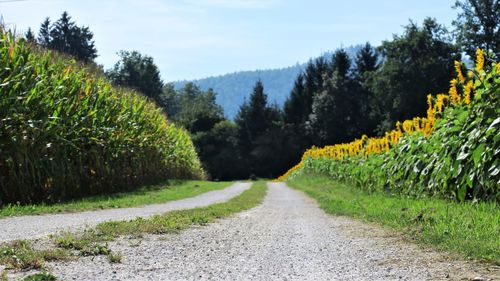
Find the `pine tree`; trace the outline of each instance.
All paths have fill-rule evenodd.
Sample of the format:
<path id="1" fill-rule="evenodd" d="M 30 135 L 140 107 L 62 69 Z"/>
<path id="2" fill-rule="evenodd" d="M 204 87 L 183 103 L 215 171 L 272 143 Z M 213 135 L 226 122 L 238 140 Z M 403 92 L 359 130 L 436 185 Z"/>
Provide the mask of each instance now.
<path id="1" fill-rule="evenodd" d="M 246 102 L 240 107 L 240 111 L 236 119 L 236 123 L 240 126 L 241 132 L 241 138 L 246 144 L 250 144 L 255 141 L 256 137 L 264 132 L 268 128 L 267 119 L 269 114 L 267 104 L 267 96 L 264 92 L 262 83 L 260 80 L 256 82 L 248 103 Z"/>
<path id="2" fill-rule="evenodd" d="M 341 48 L 336 51 L 332 57 L 331 68 L 332 68 L 332 72 L 337 72 L 337 74 L 340 78 L 345 79 L 348 77 L 350 71 L 351 65 L 351 61 L 345 49 Z"/>
<path id="3" fill-rule="evenodd" d="M 39 34 L 37 40 L 39 44 L 47 48 L 50 47 L 51 38 L 50 35 L 50 28 L 51 22 L 50 24 L 50 19 L 47 17 L 42 23 L 40 27 Z"/>
<path id="4" fill-rule="evenodd" d="M 358 104 L 361 97 L 356 91 L 357 90 L 350 74 L 351 65 L 351 61 L 344 49 L 338 49 L 333 56 L 329 68 L 330 75 L 325 75 L 322 89 L 318 92 L 314 94 L 312 109 L 308 123 L 310 132 L 314 136 L 313 143 L 320 146 L 348 141 L 359 134 L 359 127 L 358 122 L 359 111 Z"/>
<path id="5" fill-rule="evenodd" d="M 31 28 L 28 28 L 27 32 L 25 34 L 26 41 L 30 43 L 34 43 L 36 42 L 35 35 Z"/>
<path id="6" fill-rule="evenodd" d="M 360 131 L 364 134 L 371 136 L 375 135 L 377 126 L 382 119 L 380 110 L 377 106 L 378 103 L 373 92 L 370 88 L 370 81 L 375 74 L 379 66 L 378 62 L 379 58 L 378 52 L 367 42 L 358 52 L 356 55 L 354 70 L 355 90 L 358 94 L 358 103 L 360 115 L 358 117 L 357 123 Z"/>
<path id="7" fill-rule="evenodd" d="M 289 98 L 285 101 L 284 108 L 284 119 L 287 124 L 292 124 L 298 126 L 304 122 L 308 117 L 309 111 L 306 107 L 307 102 L 308 98 L 307 99 L 304 83 L 304 76 L 301 72 L 297 77 L 294 83 L 294 86 L 290 94 Z"/>
<path id="8" fill-rule="evenodd" d="M 359 80 L 365 73 L 374 71 L 378 69 L 378 54 L 376 50 L 371 46 L 369 42 L 366 43 L 359 51 L 356 56 L 355 63 L 355 67 L 356 76 Z"/>
<path id="9" fill-rule="evenodd" d="M 281 135 L 275 132 L 280 131 L 281 113 L 276 106 L 268 106 L 267 101 L 267 96 L 264 92 L 263 83 L 259 80 L 255 85 L 249 101 L 244 103 L 241 107 L 236 118 L 236 123 L 238 127 L 238 146 L 242 156 L 248 163 L 249 171 L 255 175 L 260 176 L 268 176 L 274 172 L 277 175 L 276 169 L 278 160 L 276 154 L 276 147 L 282 147 L 275 144 L 280 141 L 274 136 Z"/>
<path id="10" fill-rule="evenodd" d="M 93 38 L 93 34 L 88 27 L 78 27 L 74 21 L 71 21 L 71 18 L 67 12 L 63 12 L 60 19 L 59 19 L 51 25 L 49 18 L 46 18 L 42 24 L 39 31 L 38 42 L 42 46 L 64 53 L 71 55 L 82 61 L 90 62 L 97 57 L 97 52 Z"/>

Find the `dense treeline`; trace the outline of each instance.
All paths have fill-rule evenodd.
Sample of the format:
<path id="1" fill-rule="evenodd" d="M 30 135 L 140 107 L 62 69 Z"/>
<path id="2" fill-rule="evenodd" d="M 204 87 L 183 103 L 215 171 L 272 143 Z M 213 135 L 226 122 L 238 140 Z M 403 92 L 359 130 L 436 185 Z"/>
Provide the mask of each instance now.
<path id="1" fill-rule="evenodd" d="M 461 201 L 468 200 L 481 200 L 500 201 L 500 166 L 498 162 L 500 139 L 498 132 L 500 128 L 500 63 L 494 61 L 490 63 L 482 50 L 478 48 L 475 69 L 466 69 L 462 63 L 456 62 L 456 78 L 451 80 L 448 93 L 427 97 L 428 110 L 425 116 L 415 117 L 396 125 L 393 130 L 378 138 L 363 137 L 349 142 L 307 150 L 299 164 L 295 166 L 279 179 L 284 180 L 298 175 L 311 174 L 327 175 L 336 180 L 353 184 L 370 191 L 385 191 L 390 193 L 417 196 L 428 195 Z"/>
<path id="2" fill-rule="evenodd" d="M 298 162 L 306 148 L 350 141 L 363 135 L 376 136 L 392 128 L 397 121 L 425 115 L 427 94 L 446 92 L 454 70 L 454 61 L 478 48 L 484 49 L 494 56 L 498 56 L 500 7 L 497 0 L 469 0 L 456 2 L 455 7 L 460 12 L 451 32 L 429 17 L 421 24 L 410 22 L 401 34 L 382 42 L 381 46 L 372 46 L 368 43 L 364 44 L 353 58 L 342 48 L 335 51 L 331 57 L 321 57 L 309 62 L 302 73 L 296 77 L 291 93 L 282 108 L 269 103 L 265 86 L 260 80 L 256 82 L 250 97 L 240 107 L 234 121 L 226 119 L 222 109 L 216 102 L 216 93 L 210 89 L 204 91 L 190 82 L 181 89 L 176 90 L 173 84 L 165 84 L 160 78 L 159 71 L 152 58 L 135 51 L 120 51 L 121 58 L 114 68 L 106 72 L 107 77 L 117 85 L 135 89 L 153 100 L 169 118 L 189 131 L 206 171 L 214 179 L 248 178 L 253 176 L 264 177 L 276 177 Z M 56 27 L 64 23 L 76 30 L 77 26 L 64 15 L 52 27 L 51 38 L 58 38 L 57 32 L 68 31 Z M 41 25 L 40 34 L 50 26 L 47 20 Z M 39 43 L 50 48 L 56 46 L 41 42 L 42 36 L 38 36 Z M 91 42 L 91 36 L 82 36 L 80 40 Z"/>
<path id="3" fill-rule="evenodd" d="M 260 80 L 265 85 L 266 93 L 270 102 L 275 103 L 282 107 L 289 95 L 293 87 L 295 78 L 307 67 L 307 62 L 305 62 L 282 68 L 264 69 L 245 71 L 239 71 L 222 75 L 187 81 L 178 81 L 172 82 L 176 89 L 180 89 L 190 82 L 194 83 L 203 90 L 207 90 L 211 88 L 217 93 L 217 103 L 223 108 L 225 116 L 234 121 L 240 106 L 245 100 L 249 98 L 256 81 Z M 350 57 L 354 57 L 362 45 L 357 45 L 344 48 Z M 330 60 L 334 51 L 327 51 L 321 55 L 327 60 Z"/>
<path id="4" fill-rule="evenodd" d="M 319 146 L 350 141 L 363 135 L 376 136 L 392 128 L 397 121 L 425 115 L 427 107 L 426 94 L 446 92 L 454 70 L 454 63 L 467 48 L 455 40 L 459 36 L 471 37 L 470 31 L 461 27 L 470 23 L 463 19 L 455 24 L 460 35 L 454 36 L 435 20 L 428 18 L 420 25 L 411 21 L 404 29 L 403 33 L 383 42 L 376 48 L 367 43 L 359 49 L 353 60 L 344 49 L 338 49 L 329 60 L 323 56 L 308 63 L 304 71 L 297 76 L 291 92 L 282 109 L 268 102 L 265 87 L 261 81 L 257 81 L 249 99 L 241 105 L 234 122 L 224 118 L 223 110 L 215 102 L 216 93 L 211 90 L 203 91 L 190 82 L 177 92 L 172 85 L 165 84 L 161 99 L 167 115 L 190 131 L 201 159 L 212 178 L 217 179 L 260 177 L 276 177 L 298 162 L 304 151 L 311 146 Z M 467 20 L 474 21 L 485 14 L 498 13 L 498 3 L 494 1 L 495 10 L 473 9 L 476 14 Z M 495 53 L 495 44 L 477 40 L 473 48 L 484 47 Z M 477 1 L 457 2 L 464 11 L 475 5 Z"/>

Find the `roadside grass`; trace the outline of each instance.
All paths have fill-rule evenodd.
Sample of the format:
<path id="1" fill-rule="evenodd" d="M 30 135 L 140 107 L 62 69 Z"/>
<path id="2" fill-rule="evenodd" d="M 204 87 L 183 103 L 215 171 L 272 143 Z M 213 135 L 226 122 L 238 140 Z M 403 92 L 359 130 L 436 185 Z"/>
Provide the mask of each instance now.
<path id="1" fill-rule="evenodd" d="M 25 277 L 23 280 L 24 281 L 54 281 L 58 279 L 53 275 L 47 272 L 41 272 L 39 273 L 33 274 Z"/>
<path id="2" fill-rule="evenodd" d="M 156 215 L 147 219 L 139 218 L 128 221 L 106 222 L 99 224 L 95 229 L 96 240 L 105 239 L 124 235 L 137 236 L 139 237 L 144 234 L 159 234 L 174 233 L 187 228 L 193 225 L 205 225 L 212 222 L 217 219 L 227 217 L 235 213 L 249 209 L 261 203 L 267 191 L 266 183 L 262 180 L 254 183 L 252 187 L 241 194 L 226 202 L 215 204 L 205 207 L 169 212 L 162 215 Z"/>
<path id="3" fill-rule="evenodd" d="M 5 265 L 6 269 L 22 269 L 26 270 L 37 269 L 41 269 L 46 261 L 61 260 L 68 260 L 72 259 L 68 252 L 63 249 L 56 248 L 52 249 L 35 249 L 30 241 L 24 240 L 19 240 L 0 245 L 0 264 Z"/>
<path id="4" fill-rule="evenodd" d="M 331 214 L 350 216 L 368 221 L 382 224 L 401 232 L 411 239 L 424 244 L 429 244 L 439 249 L 458 253 L 466 257 L 488 262 L 500 265 L 500 208 L 495 202 L 468 202 L 462 203 L 435 198 L 412 198 L 384 193 L 369 193 L 361 189 L 334 181 L 330 178 L 320 175 L 301 175 L 287 182 L 289 186 L 303 191 L 317 201 L 322 209 Z"/>
<path id="5" fill-rule="evenodd" d="M 50 236 L 54 247 L 42 250 L 34 248 L 30 241 L 20 240 L 0 245 L 0 265 L 4 265 L 9 269 L 20 269 L 24 270 L 37 269 L 43 269 L 46 261 L 75 259 L 79 256 L 87 256 L 106 255 L 109 263 L 119 263 L 123 260 L 121 253 L 110 251 L 107 243 L 123 235 L 129 235 L 135 237 L 140 237 L 145 234 L 157 234 L 174 233 L 194 225 L 205 225 L 218 219 L 226 217 L 241 211 L 247 210 L 260 204 L 268 191 L 264 181 L 254 182 L 251 188 L 226 202 L 198 208 L 169 212 L 162 215 L 156 215 L 148 219 L 138 218 L 133 220 L 114 222 L 105 222 L 81 232 L 73 233 L 67 232 Z"/>
<path id="6" fill-rule="evenodd" d="M 0 208 L 0 219 L 4 217 L 56 213 L 72 212 L 93 210 L 117 208 L 135 207 L 150 204 L 163 203 L 171 201 L 195 196 L 205 192 L 221 189 L 230 186 L 232 182 L 185 181 L 172 181 L 163 184 L 146 186 L 140 188 L 132 191 L 116 193 L 84 198 L 61 203 L 49 204 L 21 205 L 7 205 Z"/>

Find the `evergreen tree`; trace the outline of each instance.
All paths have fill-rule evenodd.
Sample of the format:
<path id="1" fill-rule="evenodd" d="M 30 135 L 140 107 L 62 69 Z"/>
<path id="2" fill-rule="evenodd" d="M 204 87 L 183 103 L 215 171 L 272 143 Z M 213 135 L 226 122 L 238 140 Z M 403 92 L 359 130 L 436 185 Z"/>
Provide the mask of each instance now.
<path id="1" fill-rule="evenodd" d="M 378 68 L 378 55 L 377 51 L 373 48 L 369 42 L 366 42 L 364 46 L 360 49 L 356 56 L 355 65 L 356 78 L 360 80 L 364 80 L 363 75 L 366 73 L 376 71 Z"/>
<path id="2" fill-rule="evenodd" d="M 240 139 L 243 145 L 249 148 L 258 136 L 265 132 L 269 125 L 267 122 L 269 111 L 267 104 L 267 96 L 264 92 L 262 83 L 259 79 L 254 86 L 253 92 L 250 97 L 250 101 L 243 104 L 240 108 L 240 110 L 236 118 L 236 122 L 240 128 Z"/>
<path id="3" fill-rule="evenodd" d="M 497 0 L 458 0 L 453 7 L 461 10 L 453 24 L 456 29 L 456 36 L 457 42 L 463 51 L 464 51 L 470 56 L 474 57 L 475 50 L 479 48 L 495 53 L 497 57 L 500 57 L 500 2 Z"/>
<path id="4" fill-rule="evenodd" d="M 36 41 L 35 35 L 31 28 L 28 28 L 27 32 L 25 34 L 26 41 L 30 43 L 35 43 Z"/>
<path id="5" fill-rule="evenodd" d="M 345 50 L 339 49 L 334 54 L 329 67 L 331 75 L 325 77 L 323 87 L 319 93 L 315 93 L 309 123 L 310 129 L 313 133 L 314 137 L 313 143 L 320 146 L 339 143 L 347 141 L 354 137 L 358 132 L 358 128 L 356 121 L 359 114 L 357 105 L 358 97 L 355 91 L 354 83 L 349 74 L 351 63 L 350 59 Z"/>
<path id="6" fill-rule="evenodd" d="M 345 79 L 348 77 L 351 66 L 351 61 L 347 52 L 342 48 L 336 51 L 332 57 L 331 67 L 332 71 L 332 75 L 335 71 L 336 73 L 340 78 Z"/>
<path id="7" fill-rule="evenodd" d="M 290 94 L 289 98 L 285 101 L 284 108 L 284 117 L 286 123 L 291 124 L 298 126 L 304 122 L 308 118 L 309 110 L 304 105 L 308 103 L 308 98 L 305 90 L 304 81 L 304 74 L 299 74 L 294 82 L 294 86 Z"/>
<path id="8" fill-rule="evenodd" d="M 40 27 L 39 34 L 37 40 L 39 44 L 49 49 L 51 40 L 50 33 L 50 25 L 51 27 L 50 19 L 47 17 L 42 23 Z"/>
<path id="9" fill-rule="evenodd" d="M 97 57 L 97 52 L 93 38 L 93 34 L 88 27 L 78 27 L 74 21 L 71 21 L 71 18 L 67 12 L 63 12 L 60 19 L 51 25 L 49 18 L 46 18 L 42 24 L 39 31 L 38 42 L 41 46 L 71 55 L 82 61 L 90 62 Z"/>
<path id="10" fill-rule="evenodd" d="M 371 79 L 372 79 L 379 67 L 378 61 L 379 57 L 377 51 L 367 42 L 358 52 L 356 56 L 354 69 L 355 91 L 359 97 L 358 101 L 360 114 L 358 117 L 358 124 L 360 132 L 370 136 L 375 135 L 377 126 L 381 120 L 381 116 L 374 93 L 369 87 Z"/>
<path id="11" fill-rule="evenodd" d="M 281 128 L 281 113 L 276 106 L 270 107 L 267 103 L 267 96 L 264 92 L 263 86 L 260 80 L 257 81 L 250 98 L 249 102 L 245 102 L 241 107 L 236 118 L 236 123 L 238 127 L 238 145 L 240 153 L 245 160 L 249 171 L 253 174 L 259 176 L 266 176 L 277 175 L 276 171 L 278 166 L 276 156 L 277 139 L 275 137 Z"/>
<path id="12" fill-rule="evenodd" d="M 158 68 L 155 64 L 153 58 L 147 55 L 143 55 L 136 51 L 129 52 L 127 51 L 119 51 L 120 60 L 115 65 L 113 69 L 109 70 L 106 74 L 113 83 L 117 85 L 131 88 L 136 90 L 148 97 L 154 100 L 157 104 L 161 106 L 163 101 L 163 82 L 160 77 L 160 73 Z"/>

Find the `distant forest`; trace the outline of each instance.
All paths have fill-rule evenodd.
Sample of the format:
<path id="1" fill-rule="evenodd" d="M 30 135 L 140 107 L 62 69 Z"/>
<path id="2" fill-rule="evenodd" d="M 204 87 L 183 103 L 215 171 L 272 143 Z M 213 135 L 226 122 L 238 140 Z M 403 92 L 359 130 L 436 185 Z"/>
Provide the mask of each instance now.
<path id="1" fill-rule="evenodd" d="M 427 95 L 448 92 L 450 80 L 464 54 L 472 57 L 479 47 L 496 60 L 500 55 L 500 5 L 497 0 L 464 0 L 455 2 L 457 17 L 453 24 L 453 30 L 448 30 L 435 19 L 427 18 L 421 23 L 410 21 L 401 32 L 382 42 L 380 46 L 372 46 L 368 42 L 356 47 L 340 48 L 305 64 L 277 70 L 242 72 L 190 82 L 164 83 L 153 58 L 136 51 L 121 51 L 119 60 L 112 69 L 104 70 L 93 62 L 97 54 L 89 27 L 78 27 L 66 12 L 54 23 L 48 19 L 42 23 L 38 35 L 29 30 L 25 37 L 30 42 L 71 55 L 91 66 L 117 86 L 134 89 L 155 102 L 170 120 L 185 128 L 190 134 L 204 168 L 212 179 L 237 179 L 259 177 L 275 178 L 297 163 L 305 150 L 312 146 L 323 146 L 350 141 L 363 135 L 376 136 L 393 128 L 397 121 L 425 115 Z"/>
<path id="2" fill-rule="evenodd" d="M 293 84 L 297 76 L 306 69 L 308 63 L 295 64 L 295 65 L 283 68 L 248 71 L 240 71 L 223 75 L 188 81 L 186 80 L 173 82 L 174 88 L 178 90 L 182 88 L 188 83 L 192 83 L 198 86 L 202 90 L 206 91 L 211 88 L 217 93 L 216 102 L 221 105 L 227 118 L 234 119 L 238 112 L 240 106 L 247 99 L 248 99 L 256 81 L 260 80 L 266 87 L 266 91 L 270 103 L 275 104 L 281 107 L 288 97 L 293 87 Z M 362 46 L 358 45 L 345 48 L 345 50 L 353 60 L 356 54 Z M 331 60 L 334 52 L 330 50 L 322 55 L 327 61 Z"/>

